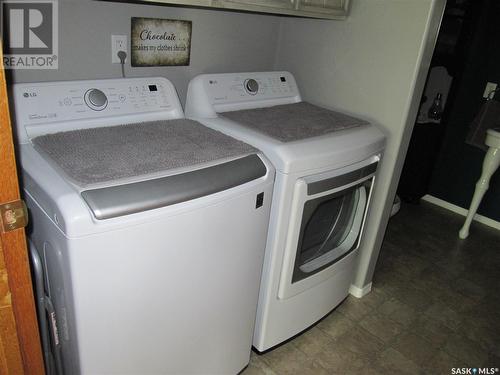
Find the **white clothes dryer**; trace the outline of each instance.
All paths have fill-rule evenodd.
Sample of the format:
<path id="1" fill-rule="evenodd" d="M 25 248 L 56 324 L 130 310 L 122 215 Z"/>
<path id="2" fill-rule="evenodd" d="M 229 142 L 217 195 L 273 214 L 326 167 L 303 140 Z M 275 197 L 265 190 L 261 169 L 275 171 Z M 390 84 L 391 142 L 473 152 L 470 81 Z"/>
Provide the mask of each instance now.
<path id="1" fill-rule="evenodd" d="M 206 74 L 195 77 L 189 84 L 186 107 L 186 116 L 250 144 L 264 152 L 276 168 L 276 177 L 253 344 L 257 350 L 264 351 L 294 336 L 322 318 L 346 298 L 353 276 L 357 253 L 378 165 L 385 147 L 385 137 L 377 127 L 363 120 L 325 109 L 302 101 L 295 79 L 289 72 L 261 72 L 257 73 Z"/>
<path id="2" fill-rule="evenodd" d="M 164 78 L 127 79 L 19 84 L 13 87 L 19 157 L 21 161 L 24 195 L 31 217 L 30 241 L 35 272 L 38 307 L 48 374 L 237 374 L 249 361 L 274 178 L 274 168 L 255 148 L 193 121 L 185 120 L 174 86 Z"/>

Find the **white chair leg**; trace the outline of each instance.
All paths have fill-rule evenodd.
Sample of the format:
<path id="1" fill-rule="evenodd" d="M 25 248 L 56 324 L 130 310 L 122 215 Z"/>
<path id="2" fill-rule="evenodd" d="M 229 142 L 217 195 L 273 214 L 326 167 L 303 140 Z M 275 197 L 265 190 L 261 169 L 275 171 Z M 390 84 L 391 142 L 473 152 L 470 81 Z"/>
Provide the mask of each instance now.
<path id="1" fill-rule="evenodd" d="M 489 187 L 489 182 L 491 177 L 498 167 L 500 163 L 500 149 L 492 147 L 490 147 L 487 152 L 482 167 L 482 174 L 476 185 L 475 191 L 472 200 L 465 222 L 459 233 L 459 237 L 463 239 L 467 238 L 469 234 L 469 228 L 473 218 L 479 206 L 484 195 Z"/>

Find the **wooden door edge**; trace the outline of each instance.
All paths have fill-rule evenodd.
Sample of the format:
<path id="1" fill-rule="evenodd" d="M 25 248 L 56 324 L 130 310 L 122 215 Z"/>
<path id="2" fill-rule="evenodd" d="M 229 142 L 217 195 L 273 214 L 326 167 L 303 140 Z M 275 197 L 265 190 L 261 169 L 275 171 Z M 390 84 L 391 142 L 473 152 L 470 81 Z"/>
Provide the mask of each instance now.
<path id="1" fill-rule="evenodd" d="M 16 322 L 17 334 L 22 357 L 25 374 L 44 374 L 44 366 L 37 320 L 34 297 L 29 265 L 24 228 L 4 233 L 0 230 L 0 237 L 12 300 L 12 306 Z M 3 65 L 0 69 L 0 151 L 0 164 L 2 168 L 2 177 L 0 177 L 0 203 L 8 202 L 20 199 L 19 186 L 15 158 L 5 76 Z M 3 62 L 3 48 L 0 42 L 0 62 Z"/>

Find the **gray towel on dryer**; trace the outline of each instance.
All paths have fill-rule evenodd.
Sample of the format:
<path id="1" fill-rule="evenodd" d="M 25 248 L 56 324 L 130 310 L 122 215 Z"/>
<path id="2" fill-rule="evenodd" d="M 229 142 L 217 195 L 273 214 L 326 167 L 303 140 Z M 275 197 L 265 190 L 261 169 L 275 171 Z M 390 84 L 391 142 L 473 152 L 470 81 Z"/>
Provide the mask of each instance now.
<path id="1" fill-rule="evenodd" d="M 265 134 L 282 142 L 289 142 L 323 135 L 334 132 L 370 124 L 368 122 L 342 113 L 325 109 L 306 102 L 300 102 L 298 103 L 244 110 L 225 112 L 218 114 L 221 116 L 239 123 L 245 126 Z"/>

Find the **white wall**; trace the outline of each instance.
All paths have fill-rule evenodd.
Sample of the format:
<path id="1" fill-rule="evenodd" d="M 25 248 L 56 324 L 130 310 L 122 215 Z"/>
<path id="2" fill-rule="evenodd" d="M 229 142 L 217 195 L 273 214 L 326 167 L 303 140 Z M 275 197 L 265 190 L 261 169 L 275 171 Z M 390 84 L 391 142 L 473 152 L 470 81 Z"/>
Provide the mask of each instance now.
<path id="1" fill-rule="evenodd" d="M 208 72 L 229 72 L 263 70 L 272 70 L 273 66 L 281 17 L 265 15 L 169 6 L 158 6 L 86 0 L 59 0 L 59 70 L 22 70 L 8 71 L 10 82 L 25 82 L 109 78 L 121 77 L 120 64 L 111 64 L 111 34 L 126 35 L 130 44 L 131 17 L 146 17 L 183 19 L 192 21 L 191 65 L 184 67 L 140 67 L 132 68 L 127 58 L 126 76 L 163 76 L 171 80 L 177 88 L 181 101 L 184 103 L 188 81 L 197 74 Z"/>
<path id="2" fill-rule="evenodd" d="M 359 270 L 354 281 L 355 286 L 362 288 L 371 282 L 375 266 L 411 133 L 440 21 L 445 4 L 445 0 L 353 0 L 349 18 L 342 22 L 323 21 L 304 19 L 284 19 L 281 26 L 278 52 L 275 68 L 294 72 L 304 98 L 314 103 L 360 115 L 382 126 L 388 137 L 387 147 L 378 177 L 377 187 L 374 192 L 372 207 L 359 257 Z"/>

